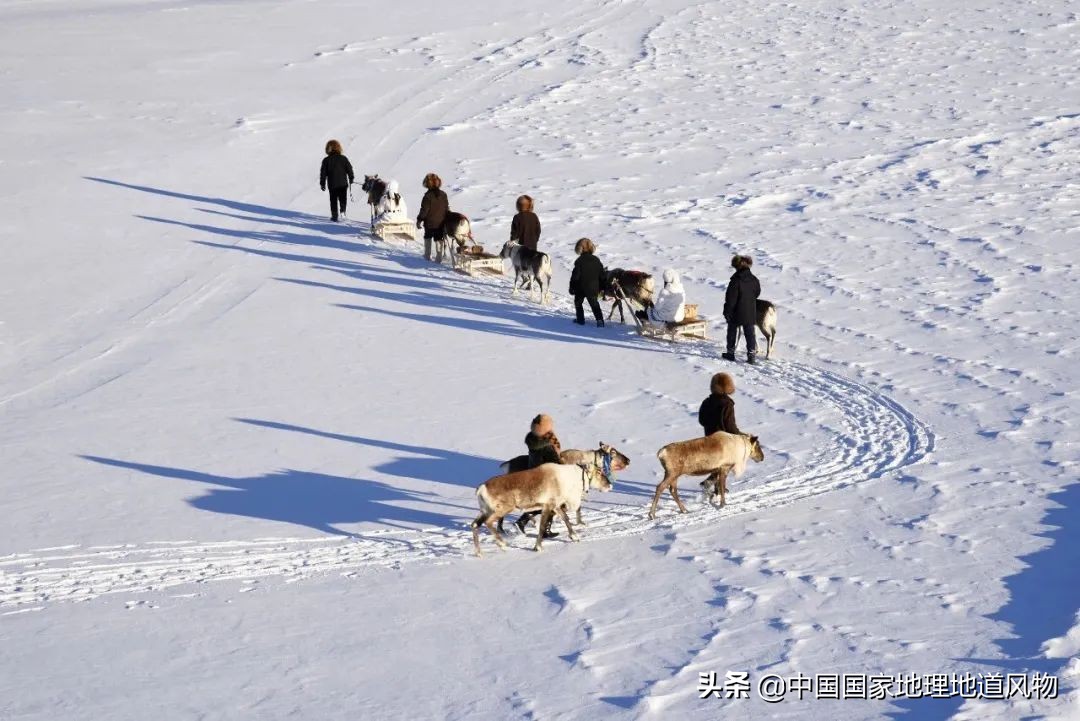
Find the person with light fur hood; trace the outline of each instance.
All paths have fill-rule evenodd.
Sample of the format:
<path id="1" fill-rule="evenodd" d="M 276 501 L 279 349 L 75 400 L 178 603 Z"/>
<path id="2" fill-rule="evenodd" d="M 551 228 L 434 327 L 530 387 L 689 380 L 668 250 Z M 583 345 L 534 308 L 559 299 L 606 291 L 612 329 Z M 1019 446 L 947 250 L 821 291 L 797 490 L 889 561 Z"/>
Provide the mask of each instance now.
<path id="1" fill-rule="evenodd" d="M 382 197 L 376 207 L 377 216 L 374 223 L 389 223 L 408 222 L 409 218 L 404 197 L 400 193 L 398 180 L 390 180 Z"/>
<path id="2" fill-rule="evenodd" d="M 663 274 L 664 285 L 658 294 L 652 311 L 654 319 L 668 323 L 679 323 L 685 318 L 685 305 L 686 295 L 678 273 L 672 269 L 666 269 Z"/>

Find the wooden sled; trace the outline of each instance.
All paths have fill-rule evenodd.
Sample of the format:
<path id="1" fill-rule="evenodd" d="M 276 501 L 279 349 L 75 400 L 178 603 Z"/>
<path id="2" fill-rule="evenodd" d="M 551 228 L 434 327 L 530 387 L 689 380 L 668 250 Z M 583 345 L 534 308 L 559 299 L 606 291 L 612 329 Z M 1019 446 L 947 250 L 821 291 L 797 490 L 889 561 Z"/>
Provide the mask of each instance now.
<path id="1" fill-rule="evenodd" d="M 386 240 L 391 237 L 415 240 L 416 230 L 414 223 L 410 221 L 398 221 L 394 222 L 378 222 L 373 225 L 371 232 L 373 236 L 382 240 Z"/>
<path id="2" fill-rule="evenodd" d="M 669 323 L 640 318 L 634 310 L 634 306 L 616 281 L 613 285 L 613 291 L 617 302 L 625 305 L 635 323 L 638 333 L 643 337 L 674 342 L 681 337 L 697 340 L 707 340 L 707 319 L 696 315 L 696 305 L 687 304 L 688 309 L 693 308 L 692 317 L 676 323 Z"/>
<path id="3" fill-rule="evenodd" d="M 639 332 L 642 336 L 672 341 L 676 340 L 681 337 L 697 340 L 708 340 L 706 333 L 707 329 L 707 319 L 700 317 L 690 320 L 684 320 L 677 323 L 668 323 L 653 321 L 640 322 Z"/>
<path id="4" fill-rule="evenodd" d="M 504 271 L 503 259 L 499 256 L 484 252 L 482 246 L 472 246 L 459 249 L 455 252 L 451 251 L 451 259 L 454 269 L 474 277 L 482 274 L 503 275 Z M 447 241 L 452 245 L 453 241 Z"/>

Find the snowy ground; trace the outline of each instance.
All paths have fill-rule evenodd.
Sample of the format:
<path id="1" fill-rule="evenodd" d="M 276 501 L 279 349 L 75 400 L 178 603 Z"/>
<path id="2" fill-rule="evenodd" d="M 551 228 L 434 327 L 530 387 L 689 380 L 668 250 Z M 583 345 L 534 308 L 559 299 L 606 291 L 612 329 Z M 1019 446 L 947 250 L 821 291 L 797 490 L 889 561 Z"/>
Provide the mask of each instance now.
<path id="1" fill-rule="evenodd" d="M 1076 4 L 1069 1 L 704 3 L 658 0 L 521 4 L 309 1 L 37 0 L 0 7 L 0 417 L 0 719 L 538 718 L 1080 719 L 1080 492 L 1076 419 L 1080 126 Z M 766 296 L 780 307 L 779 355 L 769 364 L 734 366 L 740 426 L 761 436 L 767 458 L 734 484 L 725 510 L 694 504 L 684 517 L 664 498 L 657 522 L 646 520 L 661 445 L 699 432 L 693 415 L 721 361 L 715 343 L 660 344 L 635 337 L 626 326 L 573 327 L 565 291 L 575 239 L 590 236 L 607 266 L 682 270 L 691 300 L 717 318 L 733 252 L 751 253 Z M 436 171 L 486 247 L 502 243 L 518 193 L 532 193 L 557 270 L 552 307 L 510 298 L 506 279 L 471 279 L 422 260 L 418 245 L 369 240 L 364 206 L 353 205 L 349 225 L 331 225 L 316 176 L 324 142 L 338 136 L 358 171 L 399 178 L 415 213 L 423 173 Z M 612 443 L 632 458 L 613 493 L 589 498 L 582 543 L 550 542 L 539 556 L 519 534 L 510 551 L 471 558 L 474 488 L 521 448 L 530 417 L 548 411 L 565 446 Z M 1058 699 L 760 700 L 755 683 L 768 674 L 1038 674 L 1059 678 Z M 700 673 L 747 671 L 755 685 L 749 700 L 699 699 Z"/>

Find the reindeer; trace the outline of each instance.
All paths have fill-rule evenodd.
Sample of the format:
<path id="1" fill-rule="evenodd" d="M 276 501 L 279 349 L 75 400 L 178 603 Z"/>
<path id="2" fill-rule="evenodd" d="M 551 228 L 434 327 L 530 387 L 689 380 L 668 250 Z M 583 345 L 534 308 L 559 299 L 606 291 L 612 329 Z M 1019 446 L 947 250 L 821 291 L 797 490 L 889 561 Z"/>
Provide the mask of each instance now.
<path id="1" fill-rule="evenodd" d="M 585 464 L 599 470 L 610 482 L 614 484 L 614 473 L 624 469 L 630 464 L 629 458 L 613 447 L 601 442 L 597 450 L 566 449 L 559 454 L 561 464 Z M 500 464 L 500 467 L 508 472 L 520 472 L 529 468 L 529 455 L 521 455 Z M 536 511 L 527 511 L 514 522 L 523 535 L 527 526 L 540 513 Z M 579 525 L 585 525 L 579 506 L 576 519 Z M 499 524 L 499 531 L 504 532 L 501 518 Z"/>
<path id="2" fill-rule="evenodd" d="M 756 302 L 756 323 L 757 327 L 766 338 L 766 350 L 765 359 L 769 358 L 773 347 L 776 333 L 777 319 L 777 314 L 775 306 L 770 301 L 759 299 Z"/>
<path id="3" fill-rule="evenodd" d="M 625 322 L 623 306 L 627 303 L 631 304 L 636 303 L 646 312 L 654 305 L 653 300 L 655 286 L 653 276 L 642 271 L 626 270 L 619 268 L 606 270 L 602 291 L 604 298 L 613 300 L 608 316 L 609 321 L 617 308 L 620 314 L 620 322 Z M 632 304 L 629 309 L 631 313 L 636 312 Z"/>
<path id="4" fill-rule="evenodd" d="M 476 489 L 480 513 L 471 525 L 477 557 L 482 555 L 479 543 L 479 526 L 486 525 L 499 547 L 505 549 L 507 545 L 498 530 L 497 523 L 514 509 L 541 510 L 540 529 L 547 528 L 556 512 L 562 518 L 571 540 L 576 542 L 577 538 L 567 515 L 567 510 L 579 511 L 584 496 L 590 487 L 603 491 L 610 491 L 613 485 L 597 468 L 584 465 L 570 465 L 547 463 L 529 470 L 497 476 L 487 480 Z M 542 551 L 543 533 L 538 533 L 534 550 Z"/>
<path id="5" fill-rule="evenodd" d="M 532 250 L 523 246 L 516 240 L 510 240 L 505 243 L 500 253 L 500 258 L 505 259 L 509 258 L 515 270 L 515 277 L 512 295 L 516 297 L 523 280 L 528 281 L 530 285 L 530 296 L 531 298 L 533 280 L 538 281 L 540 288 L 540 301 L 543 305 L 550 301 L 550 285 L 552 277 L 552 268 L 550 257 L 545 253 Z"/>
<path id="6" fill-rule="evenodd" d="M 384 194 L 386 190 L 387 185 L 385 181 L 379 178 L 378 174 L 373 175 L 365 175 L 361 189 L 367 193 L 367 203 L 370 209 L 370 222 L 373 226 L 376 215 L 376 208 Z"/>
<path id="7" fill-rule="evenodd" d="M 721 507 L 726 503 L 726 478 L 728 472 L 734 472 L 737 477 L 744 472 L 748 460 L 764 461 L 764 454 L 756 436 L 730 434 L 723 431 L 718 431 L 705 437 L 669 444 L 660 449 L 657 454 L 665 473 L 663 480 L 657 485 L 648 516 L 654 520 L 661 493 L 666 489 L 670 490 L 681 514 L 687 511 L 678 495 L 677 482 L 681 475 L 706 476 L 714 483 L 713 498 L 717 492 L 721 497 Z"/>

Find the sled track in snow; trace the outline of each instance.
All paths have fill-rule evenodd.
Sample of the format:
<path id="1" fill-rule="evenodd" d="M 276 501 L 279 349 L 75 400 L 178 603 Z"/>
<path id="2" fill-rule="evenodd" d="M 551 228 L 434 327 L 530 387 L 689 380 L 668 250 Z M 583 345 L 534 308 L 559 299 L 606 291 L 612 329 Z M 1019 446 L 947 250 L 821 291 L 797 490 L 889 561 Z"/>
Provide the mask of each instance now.
<path id="1" fill-rule="evenodd" d="M 188 541 L 147 543 L 139 545 L 52 548 L 0 557 L 0 616 L 40 609 L 49 602 L 89 600 L 106 594 L 145 592 L 218 580 L 252 581 L 262 577 L 283 577 L 288 582 L 333 571 L 344 575 L 413 562 L 457 559 L 472 553 L 471 533 L 466 527 L 377 531 L 352 537 L 279 538 L 207 543 Z M 681 529 L 726 517 L 776 508 L 886 474 L 918 462 L 934 449 L 934 436 L 928 427 L 892 398 L 842 376 L 801 362 L 772 361 L 753 368 L 762 382 L 785 388 L 815 403 L 838 409 L 841 424 L 810 462 L 795 470 L 789 467 L 767 475 L 749 474 L 725 509 L 700 506 L 683 515 L 675 514 L 670 498 L 662 503 L 657 521 L 647 520 L 647 505 L 614 507 L 586 513 L 585 542 L 635 535 L 657 528 Z M 704 361 L 714 357 L 715 353 L 699 344 L 686 349 Z"/>

